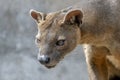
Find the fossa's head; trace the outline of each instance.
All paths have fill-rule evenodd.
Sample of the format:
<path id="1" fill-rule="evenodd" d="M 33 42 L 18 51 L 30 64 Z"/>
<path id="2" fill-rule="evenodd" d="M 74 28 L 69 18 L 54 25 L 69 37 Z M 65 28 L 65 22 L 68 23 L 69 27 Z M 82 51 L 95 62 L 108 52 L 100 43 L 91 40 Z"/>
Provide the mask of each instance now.
<path id="1" fill-rule="evenodd" d="M 39 62 L 44 65 L 48 68 L 52 68 L 52 67 L 56 66 L 57 63 L 62 59 L 63 59 L 66 54 L 70 52 L 76 47 L 79 42 L 80 36 L 80 29 L 79 27 L 82 21 L 83 14 L 82 13 L 80 10 L 69 10 L 67 11 L 65 10 L 57 12 L 49 13 L 47 14 L 43 13 L 33 10 L 31 10 L 30 13 L 32 17 L 36 22 L 38 26 L 38 34 L 36 36 L 36 43 L 39 49 L 38 58 Z"/>

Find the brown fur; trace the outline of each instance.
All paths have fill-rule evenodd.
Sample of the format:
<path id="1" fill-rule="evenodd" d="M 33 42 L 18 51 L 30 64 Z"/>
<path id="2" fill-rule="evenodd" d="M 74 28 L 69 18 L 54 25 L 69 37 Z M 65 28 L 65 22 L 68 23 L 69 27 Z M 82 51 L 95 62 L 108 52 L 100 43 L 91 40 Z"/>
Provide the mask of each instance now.
<path id="1" fill-rule="evenodd" d="M 36 37 L 38 46 L 40 49 L 40 55 L 46 55 L 50 56 L 51 60 L 51 62 L 50 63 L 45 65 L 47 67 L 51 66 L 55 66 L 66 54 L 70 52 L 79 44 L 83 44 L 83 48 L 85 52 L 86 60 L 88 66 L 88 70 L 90 78 L 90 80 L 114 80 L 119 79 L 120 75 L 120 19 L 120 0 L 87 0 L 85 1 L 80 3 L 70 8 L 56 12 L 42 15 L 44 14 L 43 13 L 35 11 L 36 10 L 31 10 L 31 15 L 36 21 L 38 25 L 38 33 Z M 57 41 L 62 40 L 60 39 L 64 39 L 65 41 L 63 46 L 59 46 L 55 45 Z"/>

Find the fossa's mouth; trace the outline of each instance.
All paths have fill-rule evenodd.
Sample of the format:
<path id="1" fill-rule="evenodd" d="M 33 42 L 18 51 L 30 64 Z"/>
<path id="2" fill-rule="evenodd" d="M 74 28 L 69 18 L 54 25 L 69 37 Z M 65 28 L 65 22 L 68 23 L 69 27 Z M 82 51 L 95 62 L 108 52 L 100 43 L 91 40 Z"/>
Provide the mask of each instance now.
<path id="1" fill-rule="evenodd" d="M 44 66 L 47 67 L 49 69 L 53 68 L 57 65 L 54 65 L 50 66 Z"/>

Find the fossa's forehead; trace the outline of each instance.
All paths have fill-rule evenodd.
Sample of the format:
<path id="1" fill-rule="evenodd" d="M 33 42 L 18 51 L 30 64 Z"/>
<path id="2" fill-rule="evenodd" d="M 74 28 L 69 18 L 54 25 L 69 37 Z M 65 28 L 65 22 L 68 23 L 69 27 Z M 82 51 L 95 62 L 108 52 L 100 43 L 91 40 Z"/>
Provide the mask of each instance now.
<path id="1" fill-rule="evenodd" d="M 42 30 L 42 32 L 48 29 L 53 28 L 55 29 L 61 25 L 63 20 L 63 14 L 57 13 L 49 13 L 45 16 L 45 20 L 40 21 L 40 23 L 38 23 L 38 30 L 39 28 L 41 32 Z"/>

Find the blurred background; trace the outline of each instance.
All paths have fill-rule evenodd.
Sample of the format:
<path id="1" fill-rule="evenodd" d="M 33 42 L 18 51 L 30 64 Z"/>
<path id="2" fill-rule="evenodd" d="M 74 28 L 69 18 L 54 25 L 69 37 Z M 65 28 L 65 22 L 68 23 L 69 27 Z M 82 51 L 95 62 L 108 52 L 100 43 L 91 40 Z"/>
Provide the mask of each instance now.
<path id="1" fill-rule="evenodd" d="M 88 80 L 87 66 L 86 66 L 84 54 L 82 49 L 81 46 L 78 46 L 75 50 L 65 57 L 65 59 L 60 62 L 55 68 L 51 69 L 50 70 L 46 68 L 37 61 L 37 57 L 38 49 L 35 44 L 34 42 L 35 36 L 37 32 L 37 26 L 29 14 L 29 10 L 32 9 L 34 9 L 43 12 L 51 12 L 59 10 L 67 7 L 72 5 L 76 3 L 81 0 L 0 0 L 0 80 Z"/>

